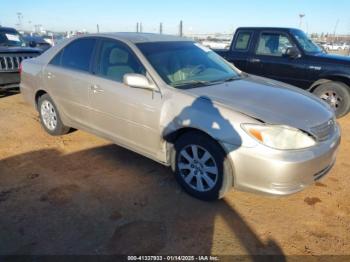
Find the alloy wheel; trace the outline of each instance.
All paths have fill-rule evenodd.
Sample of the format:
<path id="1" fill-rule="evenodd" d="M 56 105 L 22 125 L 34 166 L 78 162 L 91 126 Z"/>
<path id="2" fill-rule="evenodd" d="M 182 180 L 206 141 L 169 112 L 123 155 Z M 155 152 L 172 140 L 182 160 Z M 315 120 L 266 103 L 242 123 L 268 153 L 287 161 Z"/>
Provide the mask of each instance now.
<path id="1" fill-rule="evenodd" d="M 219 174 L 217 165 L 214 158 L 209 151 L 202 147 L 198 145 L 188 145 L 180 151 L 177 164 L 179 172 L 186 184 L 195 190 L 200 192 L 204 192 L 212 190 L 215 186 L 218 180 L 218 176 Z"/>
<path id="2" fill-rule="evenodd" d="M 46 100 L 42 102 L 41 107 L 41 112 L 42 120 L 45 126 L 51 131 L 55 130 L 57 126 L 57 115 L 54 107 L 50 101 L 49 101 Z"/>

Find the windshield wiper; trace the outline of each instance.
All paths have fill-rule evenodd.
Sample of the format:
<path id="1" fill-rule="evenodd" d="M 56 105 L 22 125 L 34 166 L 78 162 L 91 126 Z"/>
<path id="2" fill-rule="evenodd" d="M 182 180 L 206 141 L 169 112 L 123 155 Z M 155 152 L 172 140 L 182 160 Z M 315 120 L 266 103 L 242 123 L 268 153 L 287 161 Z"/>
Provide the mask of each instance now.
<path id="1" fill-rule="evenodd" d="M 8 43 L 0 43 L 0 46 L 9 47 L 20 47 L 16 45 L 6 44 Z"/>
<path id="2" fill-rule="evenodd" d="M 178 83 L 172 84 L 173 87 L 188 88 L 200 87 L 213 85 L 226 82 L 229 82 L 242 79 L 242 77 L 238 76 L 234 76 L 222 80 L 214 81 L 192 80 L 187 82 L 182 83 Z"/>
<path id="3" fill-rule="evenodd" d="M 210 81 L 193 80 L 190 81 L 182 83 L 176 83 L 171 85 L 174 87 L 178 87 L 183 88 L 188 87 L 192 88 L 190 87 L 197 87 L 206 86 L 212 83 L 208 82 Z"/>
<path id="4" fill-rule="evenodd" d="M 234 77 L 230 77 L 226 79 L 222 80 L 222 82 L 229 82 L 239 80 L 241 79 L 241 77 L 233 76 Z"/>
<path id="5" fill-rule="evenodd" d="M 211 85 L 215 84 L 219 84 L 221 83 L 234 81 L 242 79 L 242 77 L 232 76 L 234 77 L 231 77 L 224 79 L 216 81 L 210 82 Z"/>

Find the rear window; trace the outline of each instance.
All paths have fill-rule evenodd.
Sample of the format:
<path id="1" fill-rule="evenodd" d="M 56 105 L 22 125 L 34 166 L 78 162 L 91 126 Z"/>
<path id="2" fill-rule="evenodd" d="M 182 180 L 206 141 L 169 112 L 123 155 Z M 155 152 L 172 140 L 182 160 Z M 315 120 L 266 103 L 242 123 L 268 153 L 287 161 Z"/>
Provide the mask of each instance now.
<path id="1" fill-rule="evenodd" d="M 10 29 L 1 29 L 0 27 L 0 46 L 14 46 L 18 47 L 21 46 L 25 46 L 25 42 L 24 42 L 22 37 L 16 30 Z"/>
<path id="2" fill-rule="evenodd" d="M 248 49 L 251 37 L 252 32 L 239 32 L 237 37 L 236 40 L 234 48 L 236 50 L 246 50 Z"/>
<path id="3" fill-rule="evenodd" d="M 96 40 L 92 38 L 87 38 L 85 39 L 79 39 L 73 42 L 63 49 L 62 55 L 58 54 L 57 61 L 54 57 L 52 63 L 59 63 L 59 57 L 60 59 L 60 63 L 62 67 L 89 72 L 90 64 L 93 52 L 95 46 Z"/>

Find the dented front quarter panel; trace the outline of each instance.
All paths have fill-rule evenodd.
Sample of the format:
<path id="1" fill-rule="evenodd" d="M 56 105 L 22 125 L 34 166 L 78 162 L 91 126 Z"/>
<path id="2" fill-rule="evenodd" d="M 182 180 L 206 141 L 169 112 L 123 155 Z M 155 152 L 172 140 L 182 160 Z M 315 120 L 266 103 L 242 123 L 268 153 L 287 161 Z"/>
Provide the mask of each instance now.
<path id="1" fill-rule="evenodd" d="M 256 141 L 250 138 L 240 126 L 241 123 L 259 123 L 259 121 L 242 113 L 233 111 L 229 108 L 217 104 L 208 97 L 204 96 L 198 96 L 185 91 L 169 87 L 164 93 L 164 102 L 161 114 L 160 125 L 163 132 L 163 137 L 166 137 L 179 130 L 185 128 L 190 128 L 202 131 L 210 136 L 222 144 L 226 143 L 232 145 L 239 147 L 242 146 L 252 147 L 256 145 Z"/>

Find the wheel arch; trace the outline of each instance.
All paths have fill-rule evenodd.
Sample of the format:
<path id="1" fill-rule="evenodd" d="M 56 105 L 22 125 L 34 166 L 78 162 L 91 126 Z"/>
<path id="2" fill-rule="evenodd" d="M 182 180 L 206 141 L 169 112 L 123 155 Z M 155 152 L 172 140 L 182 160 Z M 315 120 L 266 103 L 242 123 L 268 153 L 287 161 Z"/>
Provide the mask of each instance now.
<path id="1" fill-rule="evenodd" d="M 226 156 L 229 152 L 226 151 L 224 147 L 217 138 L 216 138 L 212 135 L 210 133 L 198 128 L 194 127 L 182 127 L 178 129 L 173 131 L 168 134 L 164 135 L 163 138 L 166 142 L 171 144 L 175 144 L 178 139 L 185 134 L 189 133 L 190 132 L 197 132 L 202 134 L 206 136 L 214 141 L 220 146 L 223 151 L 223 152 Z"/>
<path id="2" fill-rule="evenodd" d="M 40 89 L 36 91 L 35 96 L 35 106 L 38 111 L 38 104 L 40 97 L 48 93 L 44 90 Z"/>
<path id="3" fill-rule="evenodd" d="M 209 137 L 214 140 L 216 140 L 215 138 L 210 135 L 206 132 L 200 129 L 192 127 L 181 127 L 178 129 L 168 133 L 163 136 L 164 140 L 170 143 L 175 143 L 180 137 L 186 133 L 191 132 L 199 132 Z"/>
<path id="4" fill-rule="evenodd" d="M 226 192 L 227 192 L 233 187 L 235 183 L 235 179 L 234 164 L 231 159 L 227 157 L 228 153 L 225 149 L 223 145 L 213 136 L 201 129 L 192 127 L 182 127 L 169 133 L 163 136 L 163 139 L 170 145 L 168 152 L 170 165 L 172 170 L 175 171 L 175 165 L 174 167 L 175 161 L 175 151 L 173 146 L 180 137 L 190 132 L 198 132 L 206 136 L 216 142 L 222 150 L 225 155 L 228 163 L 224 166 L 226 173 L 230 174 L 230 177 L 224 176 L 222 191 L 221 189 L 220 194 L 220 198 L 224 196 Z"/>
<path id="5" fill-rule="evenodd" d="M 310 92 L 314 92 L 317 87 L 328 82 L 337 81 L 335 82 L 340 82 L 346 85 L 347 85 L 350 91 L 350 76 L 340 74 L 337 74 L 333 75 L 325 75 L 323 76 L 318 80 L 313 83 L 309 89 Z"/>

